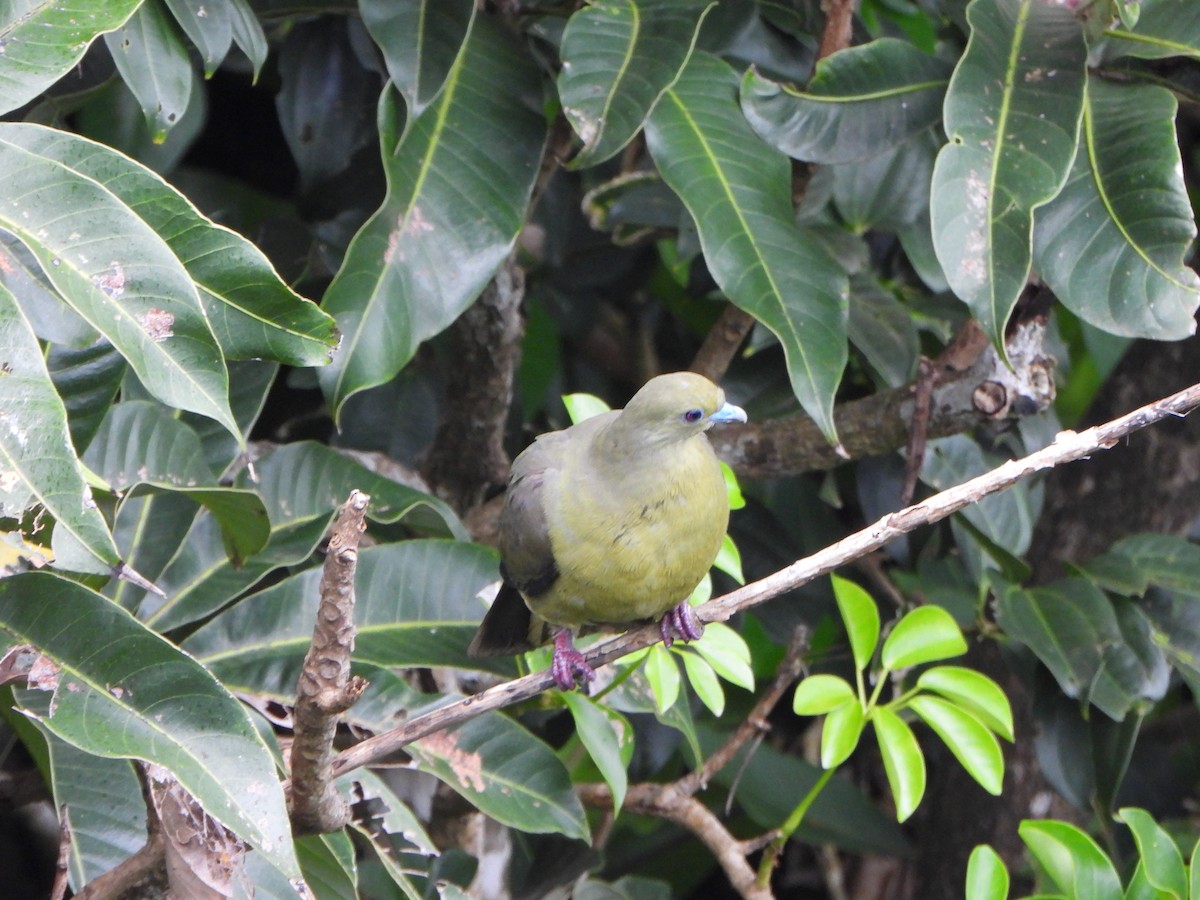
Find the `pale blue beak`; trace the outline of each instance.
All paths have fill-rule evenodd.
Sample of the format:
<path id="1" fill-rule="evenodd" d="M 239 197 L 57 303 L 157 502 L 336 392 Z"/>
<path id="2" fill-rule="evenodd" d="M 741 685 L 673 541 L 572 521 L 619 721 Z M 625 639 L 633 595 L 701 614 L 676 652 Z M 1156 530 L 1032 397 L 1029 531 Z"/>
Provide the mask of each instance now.
<path id="1" fill-rule="evenodd" d="M 747 415 L 743 409 L 735 405 L 726 402 L 722 407 L 712 414 L 710 421 L 716 424 L 741 423 L 747 422 Z"/>

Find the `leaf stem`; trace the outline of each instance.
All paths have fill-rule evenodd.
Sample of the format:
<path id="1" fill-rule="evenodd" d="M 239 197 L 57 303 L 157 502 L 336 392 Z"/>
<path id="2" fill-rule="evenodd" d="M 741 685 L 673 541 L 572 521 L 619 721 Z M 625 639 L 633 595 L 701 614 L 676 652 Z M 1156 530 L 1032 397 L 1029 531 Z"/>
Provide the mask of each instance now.
<path id="1" fill-rule="evenodd" d="M 779 833 L 766 849 L 760 862 L 756 882 L 759 887 L 764 887 L 769 883 L 770 877 L 779 856 L 790 837 L 799 827 L 812 804 L 836 771 L 836 766 L 823 771 L 818 779 L 780 827 Z"/>

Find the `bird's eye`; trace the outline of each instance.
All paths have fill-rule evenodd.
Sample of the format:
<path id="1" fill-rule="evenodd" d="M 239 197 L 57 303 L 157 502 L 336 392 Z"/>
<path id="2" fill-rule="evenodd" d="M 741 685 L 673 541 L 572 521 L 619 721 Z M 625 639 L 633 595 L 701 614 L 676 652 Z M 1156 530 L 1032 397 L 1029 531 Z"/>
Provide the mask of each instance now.
<path id="1" fill-rule="evenodd" d="M 700 421 L 703 417 L 704 414 L 702 410 L 697 408 L 689 410 L 683 414 L 683 420 L 688 423 L 694 423 Z"/>

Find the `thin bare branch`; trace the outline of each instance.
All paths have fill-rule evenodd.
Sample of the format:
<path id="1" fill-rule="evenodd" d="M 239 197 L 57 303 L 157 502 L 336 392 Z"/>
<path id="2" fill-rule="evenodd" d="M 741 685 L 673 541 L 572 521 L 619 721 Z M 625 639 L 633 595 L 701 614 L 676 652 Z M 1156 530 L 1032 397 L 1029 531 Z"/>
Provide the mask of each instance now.
<path id="1" fill-rule="evenodd" d="M 931 497 L 921 503 L 887 515 L 871 525 L 822 550 L 768 576 L 715 599 L 695 610 L 704 622 L 725 621 L 737 613 L 785 593 L 880 548 L 901 535 L 943 519 L 986 496 L 1006 489 L 1037 472 L 1087 457 L 1108 448 L 1129 435 L 1165 418 L 1186 415 L 1200 404 L 1200 383 L 1104 424 L 1081 432 L 1063 431 L 1050 446 L 1021 459 L 1009 461 L 998 468 Z M 411 720 L 398 727 L 368 739 L 340 753 L 332 765 L 336 776 L 387 756 L 412 741 L 494 709 L 526 700 L 550 688 L 554 682 L 549 672 L 538 672 L 501 684 Z M 661 640 L 657 623 L 640 627 L 590 648 L 585 657 L 594 668 Z"/>

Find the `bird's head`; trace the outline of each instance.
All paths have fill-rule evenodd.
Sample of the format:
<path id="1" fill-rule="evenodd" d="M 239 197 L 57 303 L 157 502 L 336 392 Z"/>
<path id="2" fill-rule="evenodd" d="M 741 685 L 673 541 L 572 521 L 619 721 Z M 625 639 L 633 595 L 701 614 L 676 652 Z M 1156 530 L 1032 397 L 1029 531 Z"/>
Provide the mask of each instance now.
<path id="1" fill-rule="evenodd" d="M 678 372 L 658 376 L 647 382 L 628 403 L 619 417 L 621 428 L 636 429 L 642 441 L 663 441 L 684 440 L 705 431 L 715 423 L 747 422 L 746 413 L 740 408 L 726 402 L 723 391 L 705 377 L 690 372 Z"/>

